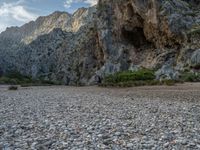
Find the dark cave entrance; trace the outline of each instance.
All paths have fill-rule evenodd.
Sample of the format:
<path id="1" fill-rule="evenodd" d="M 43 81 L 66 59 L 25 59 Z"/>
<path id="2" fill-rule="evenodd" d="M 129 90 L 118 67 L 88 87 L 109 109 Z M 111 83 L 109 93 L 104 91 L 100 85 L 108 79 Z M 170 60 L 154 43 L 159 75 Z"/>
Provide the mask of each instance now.
<path id="1" fill-rule="evenodd" d="M 142 46 L 148 45 L 151 43 L 147 41 L 145 36 L 144 33 L 143 28 L 139 27 L 136 27 L 131 30 L 127 30 L 124 28 L 122 28 L 122 35 L 124 40 L 129 43 L 133 45 L 137 48 L 144 47 Z"/>

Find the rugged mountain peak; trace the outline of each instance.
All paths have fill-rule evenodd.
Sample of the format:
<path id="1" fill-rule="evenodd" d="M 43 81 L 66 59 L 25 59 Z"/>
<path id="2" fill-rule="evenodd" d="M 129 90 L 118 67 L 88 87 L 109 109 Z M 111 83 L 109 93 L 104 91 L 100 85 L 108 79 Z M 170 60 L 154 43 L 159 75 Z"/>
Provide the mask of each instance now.
<path id="1" fill-rule="evenodd" d="M 19 41 L 25 42 L 27 44 L 31 42 L 39 36 L 42 35 L 50 33 L 53 29 L 58 28 L 64 29 L 67 30 L 66 25 L 67 27 L 67 24 L 70 20 L 71 19 L 71 15 L 69 13 L 56 11 L 56 12 L 53 13 L 47 16 L 42 16 L 38 18 L 34 21 L 29 22 L 20 27 L 11 27 L 6 29 L 6 31 L 2 32 L 0 35 L 1 38 L 11 39 L 16 42 L 16 41 L 20 42 Z"/>
<path id="2" fill-rule="evenodd" d="M 82 7 L 78 9 L 73 13 L 74 18 L 75 17 L 79 17 L 89 9 Z"/>
<path id="3" fill-rule="evenodd" d="M 96 7 L 94 6 L 95 7 L 85 8 L 83 7 L 78 9 L 72 16 L 71 25 L 72 23 L 72 32 L 77 32 L 80 28 L 81 27 L 92 22 L 93 20 L 94 22 L 94 14 L 96 11 Z"/>
<path id="4" fill-rule="evenodd" d="M 47 16 L 42 16 L 38 18 L 34 21 L 32 21 L 20 27 L 11 27 L 6 29 L 6 31 L 2 32 L 0 35 L 0 37 L 12 39 L 14 41 L 20 41 L 26 44 L 30 43 L 38 37 L 42 35 L 47 34 L 51 32 L 55 29 L 58 28 L 64 31 L 69 32 L 74 32 L 78 31 L 79 28 L 87 23 L 92 14 L 91 12 L 91 8 L 90 7 L 89 12 L 87 8 L 80 8 L 72 15 L 66 12 L 63 12 L 57 11 Z"/>
<path id="5" fill-rule="evenodd" d="M 69 13 L 56 11 L 56 12 L 53 13 L 47 16 L 41 17 L 38 18 L 35 22 L 29 23 L 25 29 L 30 28 L 31 28 L 29 31 L 32 29 L 32 32 L 28 33 L 30 34 L 28 35 L 21 40 L 27 44 L 31 42 L 37 38 L 39 36 L 50 33 L 52 31 L 56 28 L 59 28 L 63 30 L 70 31 L 71 28 L 69 24 L 70 24 L 71 16 Z"/>

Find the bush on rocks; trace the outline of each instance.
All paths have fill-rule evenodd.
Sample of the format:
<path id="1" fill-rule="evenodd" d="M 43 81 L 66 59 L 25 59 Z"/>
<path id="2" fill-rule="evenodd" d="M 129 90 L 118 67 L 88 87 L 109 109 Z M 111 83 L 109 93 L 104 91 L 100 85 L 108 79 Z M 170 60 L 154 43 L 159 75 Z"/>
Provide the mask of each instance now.
<path id="1" fill-rule="evenodd" d="M 108 75 L 110 76 L 105 77 L 103 82 L 108 83 L 115 83 L 128 82 L 139 81 L 143 81 L 154 80 L 155 78 L 155 76 L 154 71 L 146 69 L 141 69 L 143 70 L 134 71 L 130 71 L 118 72 L 112 75 Z"/>
<path id="2" fill-rule="evenodd" d="M 170 86 L 175 85 L 177 82 L 181 82 L 180 81 L 170 80 L 161 80 L 163 81 L 156 80 L 155 73 L 154 71 L 146 69 L 142 69 L 142 70 L 135 71 L 131 71 L 119 72 L 112 75 L 110 75 L 104 78 L 103 83 L 99 86 L 110 87 L 124 87 L 141 86 L 158 85 L 165 85 Z"/>
<path id="3" fill-rule="evenodd" d="M 187 73 L 183 73 L 181 76 L 181 79 L 185 82 L 200 82 L 200 73 L 199 73 L 185 72 Z"/>
<path id="4" fill-rule="evenodd" d="M 142 70 L 134 71 L 130 71 L 118 72 L 114 74 L 106 76 L 103 81 L 101 85 L 102 86 L 109 86 L 126 87 L 139 86 L 152 85 L 156 85 L 160 84 L 160 82 L 155 80 L 155 75 L 154 71 L 147 69 L 140 69 Z"/>

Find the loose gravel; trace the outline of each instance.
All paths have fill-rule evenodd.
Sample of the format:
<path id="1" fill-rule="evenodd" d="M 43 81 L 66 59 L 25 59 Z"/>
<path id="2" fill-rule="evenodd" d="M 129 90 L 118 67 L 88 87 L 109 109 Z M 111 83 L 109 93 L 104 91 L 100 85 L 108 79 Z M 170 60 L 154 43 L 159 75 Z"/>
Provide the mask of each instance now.
<path id="1" fill-rule="evenodd" d="M 124 150 L 128 149 L 133 150 L 145 149 L 158 150 L 164 149 L 169 150 L 200 149 L 200 83 L 190 84 L 188 83 L 180 85 L 168 87 L 163 86 L 124 88 L 126 89 L 114 88 L 86 87 L 66 87 L 62 86 L 42 87 L 36 87 L 20 88 L 16 91 L 9 91 L 6 86 L 0 86 L 0 150 L 25 150 L 29 149 L 36 150 L 52 150 L 56 149 L 67 150 Z"/>

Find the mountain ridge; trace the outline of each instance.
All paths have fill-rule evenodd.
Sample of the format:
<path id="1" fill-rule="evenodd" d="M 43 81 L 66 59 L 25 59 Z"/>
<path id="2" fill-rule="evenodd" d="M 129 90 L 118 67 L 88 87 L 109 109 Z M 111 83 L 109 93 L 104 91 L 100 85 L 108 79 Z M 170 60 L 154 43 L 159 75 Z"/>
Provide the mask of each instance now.
<path id="1" fill-rule="evenodd" d="M 20 39 L 27 44 L 31 42 L 33 40 L 37 38 L 37 36 L 38 36 L 49 33 L 50 32 L 54 29 L 56 28 L 60 28 L 65 31 L 70 32 L 76 32 L 81 26 L 81 21 L 85 21 L 83 20 L 81 20 L 84 15 L 88 9 L 84 8 L 79 8 L 77 11 L 72 14 L 70 14 L 66 12 L 56 11 L 46 16 L 42 16 L 38 17 L 35 21 L 31 21 L 25 24 L 20 27 L 10 27 L 5 30 L 7 31 L 2 32 L 0 35 L 1 38 L 7 38 Z M 74 25 L 76 21 L 79 21 L 79 24 L 75 26 Z M 80 20 L 77 19 L 81 18 L 80 19 Z"/>

